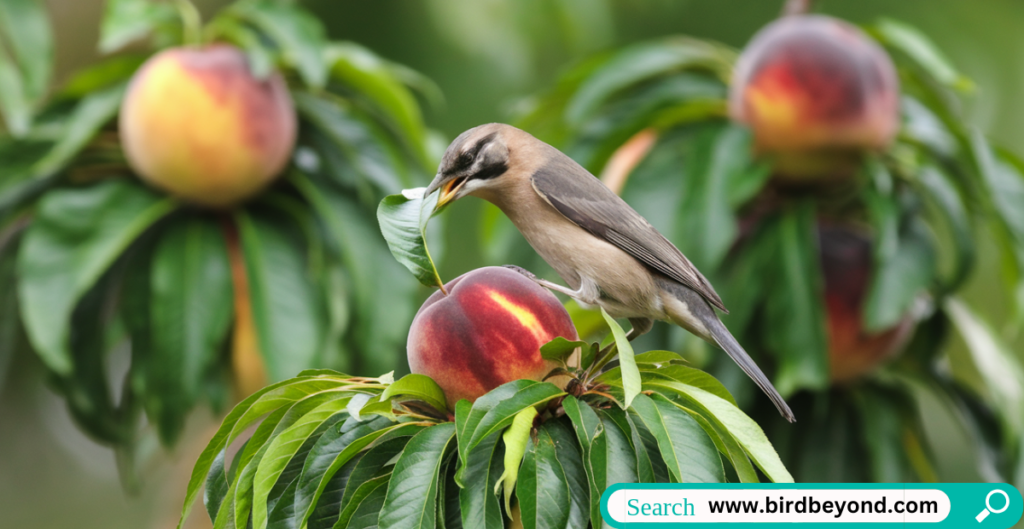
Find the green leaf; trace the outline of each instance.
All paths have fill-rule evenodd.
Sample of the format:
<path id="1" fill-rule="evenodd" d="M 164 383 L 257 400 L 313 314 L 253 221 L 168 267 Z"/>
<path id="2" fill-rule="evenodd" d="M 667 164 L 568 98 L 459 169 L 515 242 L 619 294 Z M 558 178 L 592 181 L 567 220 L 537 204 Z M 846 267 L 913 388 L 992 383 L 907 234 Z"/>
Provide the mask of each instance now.
<path id="1" fill-rule="evenodd" d="M 323 50 L 326 43 L 323 26 L 312 14 L 295 5 L 266 0 L 257 0 L 235 4 L 231 8 L 233 13 L 250 22 L 268 35 L 281 50 L 286 64 L 298 70 L 304 81 L 309 87 L 322 88 L 327 83 L 327 65 L 323 57 Z"/>
<path id="2" fill-rule="evenodd" d="M 571 341 L 559 336 L 554 338 L 553 340 L 541 346 L 540 351 L 543 358 L 547 360 L 563 361 L 572 354 L 579 348 L 582 351 L 590 348 L 590 345 L 582 341 Z"/>
<path id="3" fill-rule="evenodd" d="M 103 59 L 82 69 L 76 70 L 60 91 L 57 97 L 71 99 L 83 99 L 92 93 L 106 89 L 116 84 L 127 82 L 144 62 L 148 59 L 148 55 L 140 53 L 126 53 Z"/>
<path id="4" fill-rule="evenodd" d="M 153 2 L 149 0 L 107 0 L 105 13 L 101 25 L 99 47 L 100 53 L 105 54 L 119 50 L 132 43 L 148 36 L 158 27 L 175 23 L 179 15 L 172 2 Z"/>
<path id="5" fill-rule="evenodd" d="M 911 471 L 904 444 L 907 436 L 912 430 L 913 419 L 902 413 L 908 407 L 913 408 L 914 404 L 910 396 L 896 391 L 865 385 L 857 389 L 853 396 L 863 424 L 862 436 L 864 444 L 869 454 L 868 462 L 870 466 L 872 482 L 881 483 L 896 483 L 919 479 Z"/>
<path id="6" fill-rule="evenodd" d="M 313 433 L 309 435 L 290 459 L 268 495 L 266 501 L 268 514 L 267 521 L 267 528 L 272 529 L 290 528 L 297 526 L 296 519 L 301 519 L 301 512 L 296 509 L 295 495 L 303 465 L 314 445 L 329 431 L 334 431 L 338 429 L 347 429 L 348 421 L 339 425 L 346 418 L 344 414 L 339 413 L 331 416 L 317 426 Z"/>
<path id="7" fill-rule="evenodd" d="M 31 103 L 28 99 L 22 77 L 16 66 L 4 54 L 0 53 L 0 112 L 2 112 L 6 128 L 14 138 L 21 137 L 28 133 L 31 126 L 32 114 Z"/>
<path id="8" fill-rule="evenodd" d="M 216 456 L 244 430 L 265 415 L 272 413 L 257 430 L 239 457 L 250 451 L 258 451 L 255 440 L 260 434 L 260 429 L 265 425 L 269 428 L 268 422 L 274 413 L 284 414 L 292 404 L 316 393 L 348 386 L 347 376 L 337 373 L 333 375 L 323 374 L 305 375 L 270 385 L 249 396 L 232 409 L 200 455 L 195 465 L 188 485 L 178 529 L 188 516 Z M 269 436 L 272 427 L 264 434 Z"/>
<path id="9" fill-rule="evenodd" d="M 698 409 L 708 420 L 720 423 L 728 433 L 732 435 L 765 474 L 776 483 L 792 482 L 793 478 L 786 469 L 775 450 L 759 426 L 749 417 L 733 404 L 719 397 L 701 389 L 677 382 L 653 380 L 645 383 L 645 389 L 661 392 L 667 392 L 680 396 Z"/>
<path id="10" fill-rule="evenodd" d="M 47 177 L 60 170 L 91 141 L 98 130 L 115 116 L 125 93 L 126 84 L 119 84 L 91 94 L 80 101 L 64 126 L 64 130 L 59 140 L 47 155 L 36 164 L 33 171 L 37 178 Z"/>
<path id="11" fill-rule="evenodd" d="M 415 98 L 395 74 L 391 65 L 363 46 L 350 42 L 330 44 L 324 51 L 331 77 L 351 87 L 374 102 L 400 133 L 400 137 L 407 139 L 410 147 L 416 152 L 424 165 L 428 167 L 434 162 L 424 149 L 426 142 L 426 132 L 421 113 Z"/>
<path id="12" fill-rule="evenodd" d="M 621 431 L 626 435 L 634 454 L 637 472 L 637 481 L 644 483 L 655 483 L 654 461 L 648 453 L 639 432 L 639 426 L 627 414 L 624 410 L 614 407 L 610 407 L 602 410 L 602 415 L 615 422 Z"/>
<path id="13" fill-rule="evenodd" d="M 273 72 L 273 58 L 270 51 L 262 41 L 259 33 L 242 22 L 230 17 L 218 17 L 212 20 L 205 31 L 240 47 L 245 53 L 250 71 L 255 78 L 262 80 L 267 79 Z"/>
<path id="14" fill-rule="evenodd" d="M 1024 245 L 1024 210 L 1018 206 L 1024 201 L 1024 177 L 1009 164 L 997 157 L 988 142 L 980 131 L 975 130 L 971 132 L 970 140 L 976 164 L 983 182 L 988 191 L 986 200 L 990 201 L 992 207 L 1003 222 L 1015 241 L 1017 245 Z"/>
<path id="15" fill-rule="evenodd" d="M 268 513 L 267 499 L 278 479 L 292 458 L 302 446 L 310 435 L 326 420 L 345 409 L 348 400 L 340 397 L 328 400 L 302 416 L 299 420 L 271 440 L 257 468 L 253 481 L 252 523 L 255 529 L 265 529 L 267 525 Z"/>
<path id="16" fill-rule="evenodd" d="M 424 188 L 404 190 L 401 195 L 391 195 L 382 200 L 378 209 L 377 216 L 381 227 L 381 231 L 392 253 L 399 262 L 411 271 L 422 285 L 444 289 L 443 285 L 425 241 L 426 226 L 437 202 L 437 196 L 423 197 Z"/>
<path id="17" fill-rule="evenodd" d="M 957 139 L 938 115 L 919 100 L 911 96 L 904 94 L 900 105 L 903 114 L 904 122 L 899 134 L 904 135 L 925 147 L 941 157 L 950 158 L 955 156 L 958 148 Z"/>
<path id="18" fill-rule="evenodd" d="M 567 416 L 570 420 L 584 454 L 586 456 L 589 450 L 592 439 L 596 436 L 601 425 L 600 420 L 592 408 L 585 403 L 581 404 L 578 399 L 570 395 L 565 397 L 562 404 Z"/>
<path id="19" fill-rule="evenodd" d="M 590 497 L 589 482 L 586 470 L 586 460 L 576 439 L 570 427 L 563 421 L 549 421 L 542 425 L 542 430 L 549 434 L 555 446 L 554 456 L 564 473 L 569 492 L 568 517 L 567 529 L 586 527 L 589 521 Z"/>
<path id="20" fill-rule="evenodd" d="M 214 520 L 215 527 L 219 528 L 236 519 L 248 519 L 252 503 L 253 477 L 273 435 L 297 420 L 298 410 L 308 411 L 312 404 L 322 403 L 322 399 L 310 398 L 276 410 L 268 415 L 257 427 L 251 438 L 247 441 L 231 463 L 236 469 L 226 498 L 231 501 L 221 504 L 221 511 Z"/>
<path id="21" fill-rule="evenodd" d="M 365 448 L 385 434 L 402 426 L 384 417 L 378 416 L 355 425 L 348 431 L 331 430 L 320 438 L 310 452 L 303 466 L 295 497 L 295 511 L 300 517 L 298 526 L 303 525 L 312 514 L 330 479 L 350 460 Z"/>
<path id="22" fill-rule="evenodd" d="M 398 396 L 409 397 L 426 402 L 439 411 L 447 412 L 446 398 L 442 389 L 428 376 L 417 374 L 409 374 L 387 387 L 380 397 L 382 400 Z"/>
<path id="23" fill-rule="evenodd" d="M 958 72 L 949 61 L 928 37 L 917 29 L 904 23 L 888 18 L 883 18 L 873 26 L 874 32 L 887 45 L 904 53 L 918 65 L 926 71 L 937 81 L 952 88 L 962 91 L 969 91 L 973 89 L 973 82 Z"/>
<path id="24" fill-rule="evenodd" d="M 676 365 L 670 365 L 647 369 L 640 368 L 643 373 L 649 373 L 656 376 L 670 379 L 703 389 L 733 404 L 738 406 L 733 396 L 723 384 L 711 375 L 701 370 L 686 366 Z"/>
<path id="25" fill-rule="evenodd" d="M 630 444 L 629 438 L 610 417 L 601 410 L 597 410 L 602 425 L 591 440 L 587 464 L 590 469 L 594 487 L 591 494 L 591 520 L 596 528 L 601 522 L 600 507 L 600 494 L 613 484 L 622 483 L 634 483 L 638 481 L 636 454 Z M 598 491 L 596 497 L 593 491 Z"/>
<path id="26" fill-rule="evenodd" d="M 590 459 L 593 439 L 603 431 L 604 426 L 594 410 L 585 403 L 581 404 L 575 397 L 570 395 L 565 397 L 562 404 L 567 416 L 570 420 L 578 442 L 581 449 L 589 491 L 589 510 L 588 514 L 594 521 L 594 527 L 598 526 L 600 518 L 600 497 L 604 490 L 598 486 L 595 473 L 590 466 Z"/>
<path id="27" fill-rule="evenodd" d="M 477 399 L 463 423 L 463 427 L 458 431 L 460 457 L 462 461 L 466 461 L 466 453 L 492 434 L 510 425 L 515 417 L 524 409 L 542 405 L 555 398 L 565 395 L 558 387 L 550 383 L 527 380 L 519 380 L 499 386 L 484 396 Z M 464 474 L 460 471 L 459 480 Z M 458 407 L 455 413 L 458 417 Z"/>
<path id="28" fill-rule="evenodd" d="M 261 217 L 254 217 L 239 211 L 236 215 L 246 266 L 247 278 L 260 351 L 271 380 L 280 380 L 290 377 L 315 364 L 321 353 L 327 326 L 325 303 L 311 278 L 303 261 L 303 250 L 294 244 L 294 240 L 281 226 Z"/>
<path id="29" fill-rule="evenodd" d="M 394 193 L 412 184 L 405 158 L 394 142 L 393 136 L 379 127 L 377 119 L 363 114 L 358 109 L 344 101 L 306 92 L 298 91 L 293 94 L 297 108 L 302 118 L 312 124 L 310 142 L 320 156 L 319 170 L 343 186 L 354 187 L 360 191 L 360 198 L 367 202 L 374 202 L 378 198 L 367 184 L 371 183 L 386 193 Z"/>
<path id="30" fill-rule="evenodd" d="M 614 319 L 602 308 L 601 313 L 612 332 L 617 347 L 623 385 L 625 394 L 624 407 L 629 408 L 633 399 L 641 390 L 641 377 L 635 361 L 633 350 L 623 330 Z"/>
<path id="31" fill-rule="evenodd" d="M 223 237 L 218 224 L 211 219 L 196 216 L 176 223 L 163 233 L 153 256 L 150 290 L 150 313 L 151 317 L 150 346 L 142 375 L 145 381 L 144 405 L 150 418 L 159 425 L 165 444 L 170 445 L 184 424 L 185 416 L 201 395 L 203 375 L 216 364 L 232 321 L 232 289 L 229 263 Z"/>
<path id="32" fill-rule="evenodd" d="M 538 414 L 537 410 L 532 407 L 527 407 L 515 415 L 511 424 L 502 434 L 504 449 L 504 469 L 494 488 L 494 494 L 498 495 L 499 489 L 504 489 L 505 511 L 511 513 L 511 498 L 518 479 L 521 464 L 527 449 L 527 444 L 530 440 L 530 434 L 534 420 Z"/>
<path id="33" fill-rule="evenodd" d="M 674 380 L 693 386 L 698 387 L 730 402 L 736 404 L 734 397 L 722 383 L 706 372 L 686 366 L 676 365 L 639 364 L 642 381 L 661 379 Z M 595 382 L 621 388 L 622 384 L 621 377 L 621 372 L 618 367 L 607 370 L 596 378 Z"/>
<path id="34" fill-rule="evenodd" d="M 641 370 L 645 369 L 657 368 L 670 365 L 686 363 L 686 361 L 680 354 L 673 351 L 661 350 L 653 350 L 634 355 L 636 363 Z"/>
<path id="35" fill-rule="evenodd" d="M 359 485 L 384 473 L 386 468 L 394 465 L 397 456 L 401 454 L 413 435 L 406 436 L 397 437 L 374 444 L 362 457 L 353 469 L 350 478 L 351 487 L 346 487 L 341 499 L 341 504 L 343 508 L 349 504 L 354 496 Z"/>
<path id="36" fill-rule="evenodd" d="M 61 374 L 70 374 L 72 365 L 68 349 L 71 314 L 76 304 L 123 251 L 145 230 L 174 209 L 175 205 L 171 200 L 159 198 L 135 182 L 111 181 L 85 188 L 56 191 L 49 194 L 41 201 L 35 220 L 27 232 L 19 256 L 18 269 L 20 278 L 19 293 L 23 321 L 33 346 L 48 367 Z"/>
<path id="37" fill-rule="evenodd" d="M 695 420 L 672 403 L 659 396 L 653 398 L 639 394 L 632 409 L 657 440 L 659 450 L 675 483 L 725 483 L 724 468 L 718 452 L 712 440 Z"/>
<path id="38" fill-rule="evenodd" d="M 2 183 L 3 193 L 0 197 L 0 213 L 17 205 L 54 179 L 58 174 L 92 139 L 98 130 L 115 116 L 126 88 L 122 83 L 110 88 L 91 94 L 81 100 L 64 123 L 59 139 L 46 154 L 33 163 L 31 167 L 23 173 L 17 174 L 10 181 Z"/>
<path id="39" fill-rule="evenodd" d="M 948 298 L 943 307 L 966 344 L 970 359 L 983 381 L 975 390 L 986 398 L 1012 432 L 1012 439 L 1019 439 L 1024 436 L 1024 369 L 1011 351 L 1002 342 L 993 329 L 961 301 L 956 298 Z"/>
<path id="40" fill-rule="evenodd" d="M 365 455 L 357 455 L 340 468 L 328 482 L 321 496 L 307 522 L 307 529 L 331 529 L 338 520 L 342 506 L 342 497 L 345 491 L 349 489 L 348 485 L 352 483 L 352 490 L 357 486 L 357 482 L 350 482 L 350 478 L 355 468 L 362 460 Z M 400 441 L 404 447 L 404 440 L 394 440 Z"/>
<path id="41" fill-rule="evenodd" d="M 402 529 L 434 529 L 436 522 L 439 472 L 445 456 L 455 436 L 455 425 L 451 423 L 443 423 L 426 429 L 414 436 L 401 456 L 395 466 L 383 507 L 380 511 L 379 524 L 381 529 L 397 528 Z"/>
<path id="42" fill-rule="evenodd" d="M 696 420 L 713 441 L 719 452 L 728 458 L 741 483 L 760 483 L 758 474 L 746 453 L 732 434 L 728 432 L 724 424 L 717 420 L 713 423 L 696 412 L 687 408 L 680 408 Z"/>
<path id="43" fill-rule="evenodd" d="M 364 349 L 375 353 L 362 358 L 362 368 L 372 372 L 382 372 L 395 368 L 400 350 L 404 354 L 409 323 L 414 313 L 413 299 L 417 286 L 401 266 L 392 259 L 369 215 L 347 196 L 300 176 L 291 179 L 308 201 L 312 204 L 339 251 L 355 295 L 357 320 L 353 334 Z M 385 298 L 389 303 L 380 303 Z"/>
<path id="44" fill-rule="evenodd" d="M 502 464 L 504 459 L 503 444 L 498 442 L 500 436 L 496 433 L 485 439 L 473 449 L 469 451 L 465 467 L 463 487 L 459 491 L 459 502 L 463 525 L 469 528 L 479 527 L 487 529 L 504 529 L 504 521 L 500 503 L 494 491 L 504 470 Z"/>
<path id="45" fill-rule="evenodd" d="M 204 488 L 204 503 L 210 516 L 211 520 L 215 519 L 222 503 L 229 490 L 229 485 L 227 477 L 227 472 L 225 468 L 225 451 L 222 450 L 214 460 L 207 476 Z"/>
<path id="46" fill-rule="evenodd" d="M 675 37 L 630 46 L 619 52 L 584 79 L 579 88 L 572 96 L 565 109 L 565 120 L 571 127 L 578 127 L 596 112 L 599 107 L 611 97 L 626 87 L 646 81 L 657 76 L 690 68 L 710 69 L 723 77 L 728 76 L 734 56 L 732 52 L 721 46 L 696 39 Z"/>
<path id="47" fill-rule="evenodd" d="M 47 93 L 52 72 L 54 53 L 53 36 L 44 3 L 38 0 L 6 0 L 0 3 L 0 33 L 6 37 L 4 43 L 10 51 L 18 70 L 22 93 L 27 103 L 34 104 L 40 101 Z M 15 136 L 20 132 L 26 132 L 26 128 L 20 130 L 10 129 Z"/>
<path id="48" fill-rule="evenodd" d="M 557 458 L 555 443 L 545 427 L 538 431 L 536 441 L 530 443 L 530 447 L 522 461 L 521 479 L 516 490 L 516 496 L 519 501 L 522 522 L 524 529 L 550 529 L 567 527 L 569 514 L 565 506 L 570 502 L 569 487 L 565 473 Z M 507 496 L 510 489 L 506 488 Z"/>
<path id="49" fill-rule="evenodd" d="M 384 505 L 389 488 L 391 474 L 387 474 L 366 483 L 358 489 L 352 505 L 348 506 L 335 525 L 335 529 L 377 529 L 379 525 L 379 516 Z"/>
<path id="50" fill-rule="evenodd" d="M 457 458 L 449 457 L 441 470 L 438 497 L 438 524 L 441 529 L 463 529 L 459 500 L 460 487 L 454 482 L 454 476 L 459 465 Z"/>
<path id="51" fill-rule="evenodd" d="M 766 299 L 764 325 L 773 331 L 766 334 L 766 345 L 779 359 L 779 367 L 774 383 L 783 397 L 803 388 L 820 389 L 828 386 L 828 354 L 823 301 L 823 285 L 816 242 L 814 205 L 806 202 L 784 213 L 782 217 L 773 227 L 774 231 L 760 236 L 777 236 L 775 264 L 778 268 L 776 273 L 761 271 L 773 275 L 774 279 L 768 286 L 770 293 Z"/>
<path id="52" fill-rule="evenodd" d="M 920 221 L 912 221 L 900 238 L 896 252 L 887 259 L 882 256 L 873 277 L 864 308 L 864 324 L 866 332 L 877 332 L 889 329 L 896 325 L 907 315 L 913 304 L 931 283 L 935 273 L 935 263 L 936 257 L 930 234 Z"/>
<path id="53" fill-rule="evenodd" d="M 717 268 L 735 241 L 739 229 L 732 210 L 734 201 L 739 205 L 760 189 L 770 172 L 753 162 L 748 154 L 752 152 L 750 132 L 738 126 L 727 125 L 702 130 L 688 146 L 683 169 L 685 177 L 681 179 L 682 195 L 675 218 L 677 238 L 680 250 L 690 259 L 698 269 L 713 270 Z M 742 187 L 745 191 L 736 199 L 731 195 Z"/>
<path id="54" fill-rule="evenodd" d="M 975 245 L 971 221 L 964 199 L 947 173 L 932 165 L 924 165 L 918 173 L 918 180 L 935 202 L 937 211 L 948 223 L 955 247 L 956 258 L 953 271 L 943 285 L 944 291 L 951 292 L 957 290 L 967 278 L 974 262 Z"/>

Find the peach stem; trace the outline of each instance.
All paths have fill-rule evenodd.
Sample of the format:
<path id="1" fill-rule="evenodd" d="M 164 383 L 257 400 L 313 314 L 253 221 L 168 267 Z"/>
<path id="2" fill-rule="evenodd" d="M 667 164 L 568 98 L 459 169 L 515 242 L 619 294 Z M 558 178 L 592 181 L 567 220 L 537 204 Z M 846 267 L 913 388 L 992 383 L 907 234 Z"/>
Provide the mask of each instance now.
<path id="1" fill-rule="evenodd" d="M 232 341 L 232 364 L 237 390 L 241 399 L 262 388 L 267 382 L 266 370 L 259 349 L 255 322 L 253 318 L 245 260 L 240 244 L 238 228 L 230 218 L 224 218 L 223 228 L 229 259 L 233 285 L 235 318 Z"/>
<path id="2" fill-rule="evenodd" d="M 789 16 L 806 14 L 810 11 L 812 2 L 811 0 L 787 0 L 784 5 L 782 13 L 782 16 Z"/>
<path id="3" fill-rule="evenodd" d="M 175 6 L 177 9 L 183 25 L 183 40 L 185 45 L 190 46 L 199 46 L 202 42 L 202 28 L 201 14 L 195 6 L 190 0 L 175 0 Z"/>

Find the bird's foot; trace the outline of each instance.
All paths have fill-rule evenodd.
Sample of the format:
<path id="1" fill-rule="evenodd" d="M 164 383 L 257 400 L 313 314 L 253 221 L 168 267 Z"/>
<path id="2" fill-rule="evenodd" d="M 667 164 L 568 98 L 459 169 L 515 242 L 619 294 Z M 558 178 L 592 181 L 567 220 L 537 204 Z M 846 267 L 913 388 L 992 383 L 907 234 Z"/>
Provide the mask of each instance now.
<path id="1" fill-rule="evenodd" d="M 523 268 L 516 265 L 507 264 L 502 266 L 502 267 L 516 272 L 531 280 L 536 281 L 538 280 L 537 276 L 531 272 Z"/>
<path id="2" fill-rule="evenodd" d="M 628 320 L 632 326 L 632 328 L 629 332 L 626 337 L 628 341 L 632 341 L 638 337 L 650 331 L 653 326 L 653 320 L 649 318 L 629 318 Z"/>

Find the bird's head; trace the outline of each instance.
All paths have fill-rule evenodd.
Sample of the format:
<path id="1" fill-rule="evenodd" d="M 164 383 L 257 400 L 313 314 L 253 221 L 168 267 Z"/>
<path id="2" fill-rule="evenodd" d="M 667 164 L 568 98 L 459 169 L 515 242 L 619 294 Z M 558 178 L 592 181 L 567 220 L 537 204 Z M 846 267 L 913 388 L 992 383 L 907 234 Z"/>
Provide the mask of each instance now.
<path id="1" fill-rule="evenodd" d="M 428 196 L 437 190 L 441 192 L 435 209 L 439 209 L 460 198 L 480 190 L 496 187 L 500 185 L 500 180 L 508 173 L 510 162 L 510 152 L 508 144 L 511 134 L 518 130 L 510 126 L 498 123 L 492 123 L 473 128 L 459 135 L 449 146 L 443 156 L 437 175 L 428 187 L 424 196 Z"/>

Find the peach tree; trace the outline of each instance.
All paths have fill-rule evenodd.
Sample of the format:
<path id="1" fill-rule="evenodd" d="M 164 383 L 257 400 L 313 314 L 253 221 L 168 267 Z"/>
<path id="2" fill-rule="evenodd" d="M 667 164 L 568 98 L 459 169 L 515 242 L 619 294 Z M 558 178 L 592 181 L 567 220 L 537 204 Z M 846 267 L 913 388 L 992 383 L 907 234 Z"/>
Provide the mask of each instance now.
<path id="1" fill-rule="evenodd" d="M 1024 370 L 1004 342 L 1020 327 L 1024 310 L 1024 229 L 1019 204 L 1024 198 L 1024 165 L 1013 152 L 994 146 L 963 119 L 959 102 L 973 87 L 920 31 L 889 18 L 861 28 L 821 15 L 794 14 L 781 18 L 759 32 L 741 53 L 718 43 L 679 36 L 639 43 L 580 62 L 546 93 L 527 101 L 520 125 L 563 149 L 608 184 L 667 236 L 719 287 L 732 314 L 722 320 L 762 365 L 770 366 L 776 387 L 789 399 L 799 420 L 793 428 L 754 398 L 750 383 L 719 355 L 709 368 L 727 382 L 745 408 L 760 419 L 797 479 L 812 481 L 901 481 L 938 479 L 919 410 L 923 398 L 938 398 L 972 439 L 983 475 L 1020 482 L 1024 444 Z M 1015 306 L 1007 334 L 1001 336 L 959 297 L 976 261 L 976 238 L 991 233 L 1005 272 L 1000 282 Z M 494 208 L 481 234 L 491 259 L 543 270 Z M 704 356 L 701 341 L 658 327 L 646 343 Z M 967 346 L 965 354 L 949 350 L 957 333 Z"/>
<path id="2" fill-rule="evenodd" d="M 79 424 L 94 438 L 130 454 L 140 437 L 157 434 L 166 445 L 175 442 L 188 412 L 201 400 L 221 407 L 271 382 L 279 382 L 313 366 L 386 372 L 397 363 L 419 287 L 391 258 L 376 226 L 374 211 L 381 197 L 422 181 L 434 168 L 416 91 L 436 99 L 438 89 L 418 73 L 382 58 L 355 43 L 328 40 L 318 19 L 289 1 L 244 0 L 226 6 L 204 25 L 189 1 L 109 0 L 101 27 L 100 61 L 51 89 L 52 39 L 42 1 L 17 0 L 0 4 L 0 30 L 5 38 L 0 60 L 0 104 L 5 124 L 0 143 L 0 355 L 7 357 L 18 347 L 36 352 Z"/>
<path id="3" fill-rule="evenodd" d="M 636 354 L 616 320 L 602 315 L 611 333 L 606 345 L 566 339 L 575 335 L 567 314 L 554 295 L 512 271 L 496 268 L 508 275 L 473 272 L 443 286 L 425 244 L 425 228 L 437 196 L 422 198 L 422 187 L 383 199 L 378 212 L 383 232 L 396 258 L 426 285 L 442 289 L 433 296 L 457 297 L 461 288 L 483 288 L 513 297 L 515 280 L 537 289 L 528 300 L 509 299 L 520 306 L 504 315 L 514 321 L 523 310 L 553 323 L 550 331 L 562 334 L 544 345 L 514 322 L 507 326 L 491 317 L 486 327 L 451 324 L 435 331 L 471 345 L 463 353 L 513 363 L 533 355 L 539 380 L 515 379 L 496 364 L 486 393 L 464 393 L 465 379 L 477 375 L 459 363 L 440 359 L 430 369 L 439 382 L 416 371 L 396 381 L 391 374 L 375 378 L 356 377 L 325 370 L 309 371 L 256 392 L 231 411 L 198 460 L 190 481 L 181 520 L 183 524 L 200 492 L 214 527 L 402 528 L 504 528 L 508 518 L 526 528 L 601 527 L 599 496 L 610 484 L 640 482 L 724 482 L 793 481 L 759 426 L 736 406 L 734 398 L 714 377 L 689 366 L 676 352 L 652 351 Z M 423 359 L 416 350 L 422 337 L 410 334 L 410 358 Z M 490 342 L 474 334 L 500 333 Z M 435 298 L 424 305 L 430 309 L 442 302 Z"/>

